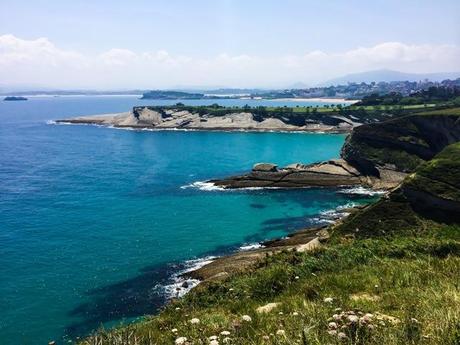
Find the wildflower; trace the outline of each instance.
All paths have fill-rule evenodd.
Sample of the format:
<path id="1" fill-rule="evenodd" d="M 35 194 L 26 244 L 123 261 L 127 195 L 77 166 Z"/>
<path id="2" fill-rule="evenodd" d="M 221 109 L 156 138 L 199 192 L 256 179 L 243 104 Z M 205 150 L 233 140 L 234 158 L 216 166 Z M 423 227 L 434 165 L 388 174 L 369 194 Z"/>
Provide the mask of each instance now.
<path id="1" fill-rule="evenodd" d="M 337 333 L 337 331 L 335 330 L 329 330 L 327 333 L 330 335 L 335 336 Z"/>
<path id="2" fill-rule="evenodd" d="M 293 312 L 292 314 L 293 316 L 297 316 L 300 314 L 297 312 Z"/>
<path id="3" fill-rule="evenodd" d="M 192 318 L 190 321 L 191 324 L 199 324 L 200 322 L 201 321 L 197 318 Z"/>
<path id="4" fill-rule="evenodd" d="M 285 336 L 285 331 L 283 330 L 277 330 L 276 334 L 280 336 Z"/>
<path id="5" fill-rule="evenodd" d="M 235 290 L 232 288 L 229 289 L 230 292 Z"/>
<path id="6" fill-rule="evenodd" d="M 341 315 L 337 314 L 334 314 L 332 317 L 334 320 L 339 321 L 341 320 Z"/>
<path id="7" fill-rule="evenodd" d="M 269 340 L 270 337 L 268 335 L 264 335 L 262 338 L 265 340 Z"/>
<path id="8" fill-rule="evenodd" d="M 229 336 L 231 333 L 228 331 L 223 331 L 219 333 L 221 334 L 219 335 L 225 336 Z"/>
<path id="9" fill-rule="evenodd" d="M 177 328 L 173 328 L 171 331 L 171 332 L 176 333 L 178 332 L 178 329 Z"/>
<path id="10" fill-rule="evenodd" d="M 175 342 L 176 345 L 182 345 L 186 344 L 187 340 L 187 338 L 185 337 L 180 337 L 176 339 Z"/>
<path id="11" fill-rule="evenodd" d="M 211 340 L 209 344 L 210 345 L 219 345 L 219 342 L 216 340 Z"/>
<path id="12" fill-rule="evenodd" d="M 242 318 L 243 321 L 250 322 L 252 321 L 252 318 L 248 315 L 243 315 Z"/>
<path id="13" fill-rule="evenodd" d="M 355 315 L 350 315 L 347 317 L 349 322 L 354 323 L 355 323 L 359 321 L 359 317 Z"/>
<path id="14" fill-rule="evenodd" d="M 232 338 L 226 337 L 225 337 L 222 342 L 226 344 L 229 343 L 230 343 L 231 339 Z"/>
<path id="15" fill-rule="evenodd" d="M 277 314 L 282 315 L 283 315 L 283 312 L 280 312 Z"/>
<path id="16" fill-rule="evenodd" d="M 181 309 L 180 307 L 176 307 L 175 310 L 177 311 Z"/>
<path id="17" fill-rule="evenodd" d="M 326 303 L 332 303 L 333 302 L 333 298 L 331 297 L 327 297 L 326 299 L 325 297 L 323 301 Z"/>
<path id="18" fill-rule="evenodd" d="M 337 327 L 337 323 L 333 322 L 329 322 L 328 327 L 331 329 L 337 329 L 338 325 Z"/>
<path id="19" fill-rule="evenodd" d="M 340 331 L 337 335 L 339 339 L 346 339 L 347 337 L 345 333 L 341 332 Z"/>
<path id="20" fill-rule="evenodd" d="M 295 276 L 295 278 L 297 281 L 300 277 L 299 276 Z"/>
<path id="21" fill-rule="evenodd" d="M 214 335 L 210 337 L 209 338 L 210 341 L 215 340 L 219 339 L 218 338 L 218 337 Z"/>

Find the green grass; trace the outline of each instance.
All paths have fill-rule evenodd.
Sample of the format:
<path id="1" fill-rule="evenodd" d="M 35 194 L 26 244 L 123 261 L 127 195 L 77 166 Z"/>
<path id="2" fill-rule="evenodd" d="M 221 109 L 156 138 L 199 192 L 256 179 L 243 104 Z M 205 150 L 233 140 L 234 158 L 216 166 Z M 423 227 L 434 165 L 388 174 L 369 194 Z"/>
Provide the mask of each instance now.
<path id="1" fill-rule="evenodd" d="M 399 237 L 355 240 L 350 238 L 334 239 L 330 245 L 313 253 L 301 253 L 287 252 L 265 258 L 253 269 L 225 280 L 200 286 L 184 298 L 171 304 L 158 316 L 147 318 L 141 322 L 110 331 L 101 330 L 94 336 L 85 340 L 81 344 L 173 344 L 175 339 L 181 336 L 186 337 L 192 344 L 209 344 L 208 337 L 216 335 L 222 340 L 221 331 L 229 331 L 229 344 L 457 344 L 460 339 L 460 295 L 458 273 L 460 269 L 460 227 L 442 226 L 431 231 L 423 231 L 416 237 Z M 346 311 L 388 315 L 398 318 L 398 323 L 371 321 L 376 327 L 371 330 L 366 326 L 352 325 L 344 329 L 348 339 L 341 341 L 327 333 L 331 316 L 340 312 L 336 308 Z M 257 314 L 256 308 L 271 302 L 281 303 L 279 307 L 266 314 Z M 252 322 L 242 322 L 242 315 L 250 315 Z M 201 322 L 195 326 L 189 322 L 193 318 L 198 318 Z M 324 298 L 333 298 L 332 303 L 325 303 Z M 284 330 L 284 334 L 277 334 L 277 330 Z"/>
<path id="2" fill-rule="evenodd" d="M 453 108 L 441 109 L 424 112 L 418 113 L 421 115 L 449 115 L 460 116 L 460 107 L 455 107 Z"/>
<path id="3" fill-rule="evenodd" d="M 445 149 L 433 159 L 425 163 L 417 169 L 417 173 L 409 177 L 406 182 L 407 186 L 413 189 L 426 191 L 433 195 L 450 200 L 460 200 L 460 142 L 449 146 Z"/>

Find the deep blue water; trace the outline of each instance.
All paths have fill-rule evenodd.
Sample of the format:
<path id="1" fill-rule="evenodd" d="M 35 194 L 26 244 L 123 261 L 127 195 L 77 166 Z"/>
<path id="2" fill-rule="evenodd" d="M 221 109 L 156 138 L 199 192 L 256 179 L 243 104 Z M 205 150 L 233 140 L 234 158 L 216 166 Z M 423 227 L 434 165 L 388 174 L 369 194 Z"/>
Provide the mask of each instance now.
<path id="1" fill-rule="evenodd" d="M 351 202 L 365 202 L 365 196 L 353 196 L 329 189 L 286 190 L 206 191 L 195 188 L 181 188 L 194 182 L 244 172 L 256 162 L 267 161 L 282 165 L 300 161 L 310 162 L 337 157 L 344 140 L 344 135 L 277 133 L 160 132 L 132 131 L 81 125 L 47 125 L 47 120 L 79 115 L 127 111 L 135 104 L 162 104 L 154 101 L 141 101 L 133 97 L 42 97 L 23 102 L 0 102 L 0 343 L 41 344 L 67 337 L 86 334 L 103 323 L 110 325 L 153 312 L 165 301 L 164 286 L 171 283 L 171 274 L 183 268 L 185 260 L 226 253 L 242 245 L 280 236 L 303 226 L 314 224 L 324 217 L 323 212 Z M 230 101 L 219 103 L 239 105 L 264 103 L 259 101 Z M 291 102 L 275 105 L 297 105 Z M 196 105 L 204 101 L 189 101 Z"/>

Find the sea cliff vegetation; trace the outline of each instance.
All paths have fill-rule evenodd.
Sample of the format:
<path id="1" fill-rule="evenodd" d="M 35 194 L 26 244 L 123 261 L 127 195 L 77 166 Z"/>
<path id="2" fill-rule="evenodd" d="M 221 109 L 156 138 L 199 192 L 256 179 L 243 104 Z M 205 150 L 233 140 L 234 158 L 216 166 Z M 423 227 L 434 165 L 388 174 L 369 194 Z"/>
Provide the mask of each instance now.
<path id="1" fill-rule="evenodd" d="M 460 144 L 457 135 L 459 108 L 422 113 L 398 120 L 398 131 L 391 121 L 369 126 L 367 132 L 372 133 L 372 138 L 385 138 L 385 147 L 415 157 L 406 168 L 408 174 L 401 184 L 374 204 L 355 211 L 347 218 L 327 228 L 328 239 L 311 251 L 286 250 L 266 256 L 244 270 L 207 280 L 181 299 L 172 301 L 157 316 L 145 317 L 142 321 L 109 330 L 99 330 L 80 344 L 343 344 L 428 344 L 455 345 L 460 343 L 460 218 Z M 374 165 L 398 165 L 407 160 L 407 156 L 389 157 L 371 152 Z M 352 138 L 351 145 L 358 145 L 360 154 L 365 158 L 370 152 L 359 148 L 369 137 Z M 434 127 L 426 126 L 435 123 Z"/>

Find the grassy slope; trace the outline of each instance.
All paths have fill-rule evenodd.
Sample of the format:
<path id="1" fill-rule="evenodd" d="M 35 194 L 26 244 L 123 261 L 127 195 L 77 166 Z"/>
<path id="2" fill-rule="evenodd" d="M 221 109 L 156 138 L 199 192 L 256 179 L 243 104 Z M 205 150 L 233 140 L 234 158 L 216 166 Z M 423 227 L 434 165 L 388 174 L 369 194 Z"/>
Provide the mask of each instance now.
<path id="1" fill-rule="evenodd" d="M 449 146 L 445 149 L 432 160 L 423 164 L 420 168 L 417 169 L 417 173 L 409 177 L 406 183 L 407 186 L 415 189 L 425 190 L 431 194 L 445 199 L 454 200 L 460 200 L 460 142 Z"/>
<path id="2" fill-rule="evenodd" d="M 344 328 L 349 340 L 344 343 L 369 344 L 457 344 L 460 340 L 460 295 L 458 277 L 460 269 L 460 228 L 443 226 L 437 229 L 435 234 L 427 232 L 418 237 L 395 237 L 391 239 L 342 240 L 312 254 L 285 253 L 268 258 L 260 263 L 258 268 L 225 281 L 200 287 L 181 300 L 168 306 L 159 316 L 108 333 L 101 331 L 98 335 L 83 342 L 85 344 L 172 344 L 177 337 L 184 336 L 195 344 L 209 344 L 208 338 L 226 330 L 230 332 L 231 344 L 339 344 L 337 337 L 328 334 L 328 323 L 330 318 L 341 310 L 376 314 L 378 312 L 396 317 L 401 321 L 395 325 L 390 322 L 371 322 L 376 326 L 372 331 L 365 326 Z M 255 308 L 270 302 L 282 303 L 277 309 L 267 314 L 257 314 Z M 252 319 L 251 323 L 242 321 L 242 316 L 248 314 Z M 194 325 L 189 322 L 193 318 L 200 318 L 200 324 Z M 332 303 L 325 303 L 324 298 L 333 297 Z M 284 330 L 286 335 L 277 335 L 277 330 Z M 351 341 L 355 335 L 360 338 Z"/>
<path id="3" fill-rule="evenodd" d="M 298 253 L 288 252 L 266 258 L 249 271 L 218 282 L 200 286 L 185 297 L 171 304 L 158 316 L 146 319 L 142 322 L 108 332 L 102 331 L 82 343 L 86 344 L 171 344 L 181 335 L 194 344 L 210 344 L 209 337 L 217 334 L 222 345 L 224 336 L 218 335 L 222 331 L 229 331 L 229 344 L 460 344 L 460 226 L 435 223 L 414 212 L 399 189 L 388 198 L 354 215 L 334 229 L 332 238 L 326 246 L 312 253 Z M 418 174 L 440 180 L 446 178 L 455 185 L 459 186 L 460 144 L 453 144 L 438 155 L 432 163 L 423 165 L 407 183 L 417 182 Z M 328 333 L 330 318 L 342 311 L 373 313 L 370 323 L 346 324 L 343 330 L 347 338 L 341 341 L 336 336 Z M 277 309 L 267 314 L 257 314 L 256 308 L 271 302 L 282 303 Z M 395 323 L 382 316 L 377 320 L 377 312 L 395 317 L 400 321 Z M 250 315 L 252 322 L 242 321 L 242 315 Z M 193 318 L 199 318 L 201 323 L 193 325 L 189 322 Z M 330 304 L 323 300 L 329 297 L 334 298 Z M 421 185 L 420 188 L 428 189 L 432 186 Z"/>
<path id="4" fill-rule="evenodd" d="M 415 235 L 424 231 L 425 227 L 430 226 L 430 222 L 414 211 L 413 207 L 404 194 L 403 189 L 408 188 L 427 193 L 441 199 L 460 201 L 460 142 L 447 147 L 430 161 L 425 163 L 418 167 L 415 173 L 407 177 L 402 187 L 396 190 L 386 197 L 369 206 L 362 212 L 358 212 L 350 216 L 337 229 L 343 234 L 353 234 L 354 236 L 365 237 L 386 236 L 393 233 Z"/>

